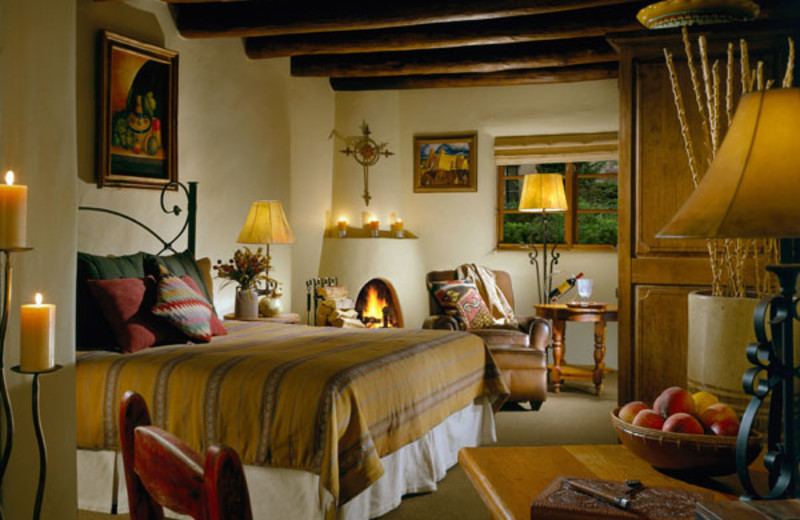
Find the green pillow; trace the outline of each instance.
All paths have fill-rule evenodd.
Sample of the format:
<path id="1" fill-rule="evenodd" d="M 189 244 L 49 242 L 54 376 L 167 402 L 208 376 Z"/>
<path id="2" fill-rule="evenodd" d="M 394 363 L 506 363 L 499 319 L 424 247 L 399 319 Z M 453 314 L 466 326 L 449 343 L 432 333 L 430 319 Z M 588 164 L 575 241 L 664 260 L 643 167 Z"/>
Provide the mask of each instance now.
<path id="1" fill-rule="evenodd" d="M 76 310 L 76 346 L 78 350 L 89 350 L 114 348 L 117 344 L 113 331 L 105 318 L 99 305 L 92 295 L 86 281 L 92 279 L 98 279 L 103 280 L 125 278 L 144 278 L 144 255 L 140 253 L 125 256 L 113 257 L 102 256 L 79 252 L 77 259 Z"/>

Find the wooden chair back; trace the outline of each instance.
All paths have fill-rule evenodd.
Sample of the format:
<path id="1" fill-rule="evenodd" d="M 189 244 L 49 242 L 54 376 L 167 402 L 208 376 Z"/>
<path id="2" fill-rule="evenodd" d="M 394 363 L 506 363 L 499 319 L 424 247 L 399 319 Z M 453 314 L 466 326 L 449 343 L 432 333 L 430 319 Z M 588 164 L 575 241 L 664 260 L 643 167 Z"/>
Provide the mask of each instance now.
<path id="1" fill-rule="evenodd" d="M 229 447 L 211 446 L 206 452 L 205 459 L 180 439 L 162 429 L 152 426 L 147 404 L 139 394 L 129 391 L 123 395 L 119 417 L 120 444 L 122 452 L 131 520 L 162 520 L 164 516 L 163 507 L 190 516 L 196 520 L 252 520 L 249 495 L 240 459 L 235 451 Z"/>

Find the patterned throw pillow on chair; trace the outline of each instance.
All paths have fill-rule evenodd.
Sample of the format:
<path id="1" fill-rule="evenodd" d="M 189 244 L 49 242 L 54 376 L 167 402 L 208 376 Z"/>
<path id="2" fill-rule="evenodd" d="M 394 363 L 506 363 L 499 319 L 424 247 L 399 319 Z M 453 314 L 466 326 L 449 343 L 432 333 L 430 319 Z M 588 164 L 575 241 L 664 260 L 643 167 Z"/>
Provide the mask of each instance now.
<path id="1" fill-rule="evenodd" d="M 434 297 L 440 305 L 448 314 L 452 314 L 466 326 L 467 330 L 487 328 L 493 326 L 493 319 L 491 313 L 480 295 L 475 284 L 471 282 L 461 281 L 442 282 L 435 283 L 432 287 Z"/>
<path id="2" fill-rule="evenodd" d="M 172 274 L 163 266 L 159 266 L 159 277 L 156 304 L 152 309 L 152 313 L 165 319 L 194 341 L 207 342 L 211 340 L 212 334 L 210 322 L 212 309 L 209 303 L 182 280 Z"/>

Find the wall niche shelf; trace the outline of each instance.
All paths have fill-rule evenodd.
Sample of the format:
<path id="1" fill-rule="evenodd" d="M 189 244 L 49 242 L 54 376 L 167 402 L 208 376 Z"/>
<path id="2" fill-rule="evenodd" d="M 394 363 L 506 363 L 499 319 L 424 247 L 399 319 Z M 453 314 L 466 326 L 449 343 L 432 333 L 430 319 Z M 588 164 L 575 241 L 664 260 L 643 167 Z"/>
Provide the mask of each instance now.
<path id="1" fill-rule="evenodd" d="M 326 231 L 325 238 L 344 239 L 374 239 L 376 238 L 402 240 L 409 239 L 416 239 L 419 237 L 405 228 L 403 231 L 403 237 L 397 237 L 394 231 L 387 229 L 379 229 L 377 237 L 372 236 L 371 230 L 358 227 L 352 227 L 348 226 L 346 229 L 346 235 L 340 238 L 338 228 L 335 227 Z"/>

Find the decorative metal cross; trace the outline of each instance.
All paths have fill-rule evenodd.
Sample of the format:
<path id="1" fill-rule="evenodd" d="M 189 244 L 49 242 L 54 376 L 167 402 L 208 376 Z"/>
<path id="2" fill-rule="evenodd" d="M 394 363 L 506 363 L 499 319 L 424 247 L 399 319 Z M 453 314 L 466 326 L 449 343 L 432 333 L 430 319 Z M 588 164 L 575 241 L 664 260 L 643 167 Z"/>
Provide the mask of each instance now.
<path id="1" fill-rule="evenodd" d="M 371 132 L 369 126 L 366 122 L 362 122 L 361 128 L 362 136 L 342 136 L 335 129 L 331 132 L 331 136 L 335 136 L 345 141 L 347 147 L 339 152 L 348 156 L 352 155 L 357 162 L 363 167 L 364 183 L 364 190 L 363 197 L 367 206 L 372 198 L 369 193 L 369 167 L 375 165 L 382 156 L 387 158 L 395 154 L 385 149 L 389 143 L 381 143 L 379 144 L 370 137 Z"/>

